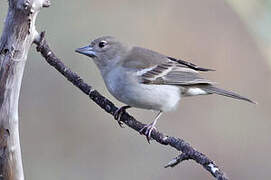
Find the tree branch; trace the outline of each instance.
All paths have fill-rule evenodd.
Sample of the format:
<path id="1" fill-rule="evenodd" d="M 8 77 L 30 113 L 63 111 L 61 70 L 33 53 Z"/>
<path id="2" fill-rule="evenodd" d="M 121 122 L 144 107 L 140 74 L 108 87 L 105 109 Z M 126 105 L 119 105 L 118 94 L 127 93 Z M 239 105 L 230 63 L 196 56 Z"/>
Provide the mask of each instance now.
<path id="1" fill-rule="evenodd" d="M 23 180 L 24 176 L 22 162 L 20 145 L 19 134 L 18 105 L 21 82 L 23 75 L 25 63 L 30 48 L 35 38 L 38 34 L 35 28 L 35 21 L 40 9 L 46 5 L 49 6 L 49 0 L 8 0 L 9 6 L 0 42 L 0 179 L 9 180 Z"/>
<path id="2" fill-rule="evenodd" d="M 89 85 L 84 82 L 77 74 L 73 72 L 61 62 L 59 58 L 58 59 L 52 50 L 51 50 L 44 37 L 45 33 L 42 32 L 38 41 L 34 42 L 37 44 L 37 51 L 40 52 L 47 62 L 56 69 L 77 87 L 87 95 L 99 106 L 107 112 L 114 116 L 114 114 L 118 109 L 113 103 L 103 96 L 96 90 Z M 154 140 L 163 145 L 168 145 L 183 153 L 177 157 L 170 162 L 164 167 L 173 167 L 179 163 L 185 160 L 193 160 L 202 166 L 218 180 L 228 180 L 224 173 L 218 167 L 215 163 L 202 153 L 196 150 L 190 145 L 182 139 L 164 135 L 158 131 L 154 130 L 151 134 L 151 136 Z M 123 113 L 120 119 L 123 122 L 128 126 L 138 132 L 145 126 L 145 125 L 135 119 L 127 113 Z"/>

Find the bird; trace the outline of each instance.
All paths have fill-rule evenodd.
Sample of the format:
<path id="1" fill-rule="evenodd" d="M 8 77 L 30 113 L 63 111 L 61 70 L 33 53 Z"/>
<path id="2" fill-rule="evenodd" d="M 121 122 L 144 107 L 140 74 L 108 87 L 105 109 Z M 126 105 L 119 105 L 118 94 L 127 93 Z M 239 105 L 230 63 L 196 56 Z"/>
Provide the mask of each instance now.
<path id="1" fill-rule="evenodd" d="M 108 90 L 115 98 L 126 105 L 118 109 L 114 115 L 120 126 L 122 126 L 122 122 L 120 121 L 120 117 L 127 109 L 132 107 L 157 111 L 154 121 L 144 126 L 139 132 L 146 136 L 148 142 L 150 143 L 152 130 L 157 130 L 155 126 L 162 113 L 176 110 L 180 101 L 184 97 L 188 97 L 202 95 L 216 94 L 253 103 L 255 102 L 234 92 L 222 89 L 215 86 L 215 83 L 200 76 L 200 72 L 214 71 L 213 69 L 203 68 L 186 61 L 161 54 L 152 50 L 127 44 L 120 41 L 116 38 L 111 36 L 103 36 L 93 40 L 89 45 L 75 50 L 76 52 L 87 56 L 93 59 L 94 62 L 97 66 Z"/>

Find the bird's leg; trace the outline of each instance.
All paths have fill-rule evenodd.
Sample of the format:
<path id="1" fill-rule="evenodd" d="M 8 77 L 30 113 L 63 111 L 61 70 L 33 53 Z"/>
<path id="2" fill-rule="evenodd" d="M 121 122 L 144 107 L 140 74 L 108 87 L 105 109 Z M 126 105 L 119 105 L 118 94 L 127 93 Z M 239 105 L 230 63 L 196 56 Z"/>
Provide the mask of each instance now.
<path id="1" fill-rule="evenodd" d="M 120 121 L 120 119 L 123 113 L 127 111 L 125 110 L 132 107 L 130 106 L 123 106 L 117 110 L 114 114 L 114 117 L 117 121 L 119 125 L 119 126 L 123 128 L 123 122 Z"/>
<path id="2" fill-rule="evenodd" d="M 146 136 L 148 143 L 150 143 L 151 135 L 151 131 L 152 133 L 153 129 L 157 129 L 155 128 L 155 124 L 157 123 L 158 118 L 162 115 L 162 111 L 159 111 L 155 118 L 155 120 L 151 123 L 147 125 L 144 126 L 139 132 L 140 134 L 144 134 Z"/>

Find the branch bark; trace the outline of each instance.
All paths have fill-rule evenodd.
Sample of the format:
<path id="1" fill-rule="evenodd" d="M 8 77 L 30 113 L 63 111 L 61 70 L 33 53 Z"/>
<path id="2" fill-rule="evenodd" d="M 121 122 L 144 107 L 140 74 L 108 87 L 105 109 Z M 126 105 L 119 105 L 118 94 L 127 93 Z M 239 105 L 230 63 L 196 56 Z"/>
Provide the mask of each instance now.
<path id="1" fill-rule="evenodd" d="M 52 66 L 83 92 L 91 98 L 94 102 L 108 113 L 114 116 L 114 115 L 118 108 L 110 101 L 99 93 L 98 91 L 94 89 L 89 85 L 84 82 L 77 74 L 73 72 L 66 66 L 62 63 L 60 59 L 56 57 L 55 53 L 51 50 L 44 37 L 45 33 L 43 32 L 40 36 L 39 41 L 34 42 L 37 44 L 37 49 L 49 64 Z M 181 162 L 185 160 L 193 160 L 199 164 L 210 173 L 218 180 L 228 180 L 223 171 L 210 159 L 202 153 L 196 150 L 190 145 L 182 139 L 169 136 L 165 135 L 159 131 L 153 130 L 150 136 L 156 141 L 162 145 L 168 145 L 183 153 L 168 163 L 165 167 L 173 167 Z M 145 125 L 135 119 L 127 113 L 123 113 L 120 119 L 123 122 L 128 126 L 138 132 L 145 126 Z"/>
<path id="2" fill-rule="evenodd" d="M 18 103 L 22 77 L 23 77 L 24 68 L 29 49 L 35 38 L 39 36 L 35 28 L 35 21 L 38 13 L 42 7 L 48 7 L 51 3 L 47 0 L 8 0 L 9 6 L 2 35 L 0 42 L 0 179 L 9 180 L 23 180 L 24 178 L 19 137 L 19 132 L 18 107 Z"/>

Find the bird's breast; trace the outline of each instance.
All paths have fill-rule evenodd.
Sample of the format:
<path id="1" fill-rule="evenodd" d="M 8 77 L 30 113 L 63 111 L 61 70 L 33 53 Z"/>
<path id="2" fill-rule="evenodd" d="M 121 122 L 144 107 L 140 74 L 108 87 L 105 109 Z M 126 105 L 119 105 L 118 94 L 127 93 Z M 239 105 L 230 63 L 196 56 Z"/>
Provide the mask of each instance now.
<path id="1" fill-rule="evenodd" d="M 115 98 L 124 103 L 133 107 L 163 111 L 170 111 L 176 108 L 181 97 L 180 88 L 176 86 L 166 85 L 150 85 L 139 83 L 138 79 L 135 73 L 130 72 L 122 70 L 117 68 L 110 71 L 104 78 L 106 86 L 109 91 Z"/>

